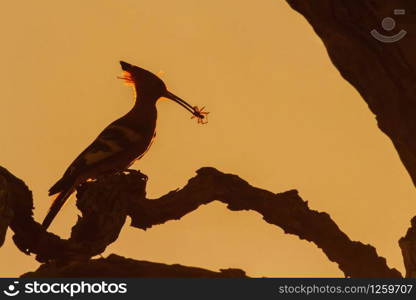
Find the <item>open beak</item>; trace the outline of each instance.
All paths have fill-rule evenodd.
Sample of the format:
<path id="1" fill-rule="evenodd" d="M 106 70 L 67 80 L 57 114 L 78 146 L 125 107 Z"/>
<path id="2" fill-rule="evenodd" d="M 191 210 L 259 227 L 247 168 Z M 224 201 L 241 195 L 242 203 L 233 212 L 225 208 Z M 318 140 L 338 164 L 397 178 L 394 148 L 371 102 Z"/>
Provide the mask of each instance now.
<path id="1" fill-rule="evenodd" d="M 166 91 L 164 95 L 164 97 L 168 98 L 174 101 L 183 107 L 190 112 L 195 116 L 198 118 L 202 119 L 205 117 L 201 113 L 188 103 L 182 99 L 172 93 L 168 91 Z"/>

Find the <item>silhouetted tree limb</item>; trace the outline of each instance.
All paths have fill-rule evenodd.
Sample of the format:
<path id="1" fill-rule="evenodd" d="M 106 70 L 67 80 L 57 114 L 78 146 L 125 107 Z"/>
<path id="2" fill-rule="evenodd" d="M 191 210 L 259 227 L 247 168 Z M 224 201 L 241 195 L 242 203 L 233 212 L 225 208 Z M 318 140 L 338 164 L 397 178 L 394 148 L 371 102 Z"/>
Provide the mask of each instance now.
<path id="1" fill-rule="evenodd" d="M 414 101 L 416 93 L 416 46 L 414 42 L 416 31 L 416 23 L 414 19 L 416 12 L 416 1 L 405 0 L 387 1 L 381 1 L 363 0 L 359 1 L 343 0 L 286 0 L 292 8 L 304 16 L 322 40 L 335 67 L 340 71 L 341 75 L 357 89 L 375 115 L 380 129 L 391 139 L 403 163 L 416 185 L 416 102 Z M 381 29 L 381 21 L 387 16 L 393 16 L 398 23 L 399 30 L 403 29 L 407 31 L 407 36 L 397 42 L 390 44 L 383 43 L 375 39 L 370 33 L 373 29 Z M 400 240 L 402 251 L 407 272 L 407 277 L 416 275 L 415 219 L 412 219 L 412 226 L 405 237 Z M 394 9 L 405 9 L 405 15 L 394 16 Z"/>
<path id="2" fill-rule="evenodd" d="M 416 23 L 414 19 L 416 11 L 416 1 L 410 0 L 381 1 L 365 0 L 356 1 L 346 0 L 287 0 L 291 7 L 304 16 L 324 43 L 333 63 L 338 69 L 343 77 L 357 89 L 375 115 L 380 129 L 391 139 L 412 179 L 416 184 L 416 103 L 415 99 L 416 91 L 416 43 L 414 43 L 416 31 Z M 403 29 L 408 32 L 407 36 L 395 43 L 391 44 L 382 43 L 371 36 L 369 32 L 375 29 L 381 30 L 381 22 L 387 15 L 395 18 L 398 24 L 398 30 Z M 393 11 L 400 8 L 405 9 L 407 14 L 400 16 L 394 16 Z"/>
<path id="3" fill-rule="evenodd" d="M 10 181 L 5 178 L 6 177 L 1 176 L 0 179 L 0 247 L 2 246 L 4 242 L 7 229 L 12 221 L 14 212 L 12 208 L 8 205 L 9 201 L 7 200 L 9 196 L 10 191 L 14 188 L 8 185 Z M 0 166 L 0 171 L 4 170 Z"/>
<path id="4" fill-rule="evenodd" d="M 330 260 L 337 263 L 347 277 L 401 277 L 400 273 L 396 270 L 388 267 L 384 258 L 378 256 L 375 249 L 371 246 L 350 240 L 338 227 L 326 213 L 322 213 L 309 209 L 307 203 L 300 198 L 296 190 L 276 194 L 253 187 L 236 175 L 222 173 L 214 168 L 203 168 L 197 171 L 197 176 L 191 179 L 185 187 L 154 200 L 149 200 L 145 198 L 146 176 L 138 172 L 122 173 L 101 178 L 94 182 L 87 182 L 78 189 L 77 198 L 77 206 L 83 213 L 73 228 L 69 240 L 64 240 L 53 234 L 44 231 L 40 225 L 32 219 L 32 196 L 25 184 L 4 169 L 0 169 L 0 178 L 4 184 L 0 191 L 7 191 L 6 197 L 0 197 L 0 203 L 7 203 L 14 213 L 9 227 L 15 232 L 14 241 L 19 248 L 26 253 L 35 253 L 40 262 L 49 262 L 41 268 L 43 273 L 47 267 L 65 266 L 66 262 L 91 263 L 95 265 L 96 261 L 88 261 L 91 257 L 103 252 L 108 245 L 116 240 L 128 214 L 132 220 L 132 226 L 143 229 L 174 219 L 178 219 L 202 205 L 217 200 L 226 203 L 230 210 L 253 210 L 261 214 L 267 222 L 281 227 L 286 233 L 295 234 L 300 238 L 314 243 L 321 248 Z"/>
<path id="5" fill-rule="evenodd" d="M 66 265 L 57 265 L 56 263 L 44 264 L 37 271 L 24 274 L 21 277 L 97 277 L 97 273 L 101 277 L 176 277 L 209 278 L 218 278 L 223 277 L 227 278 L 246 277 L 246 275 L 242 270 L 236 269 L 221 269 L 219 273 L 200 268 L 183 266 L 178 264 L 170 265 L 130 259 L 113 254 L 111 254 L 108 258 L 92 259 L 86 262 L 76 261 Z"/>
<path id="6" fill-rule="evenodd" d="M 116 240 L 126 217 L 126 201 L 123 201 L 123 194 L 118 194 L 122 188 L 127 193 L 132 192 L 137 196 L 145 197 L 145 181 L 146 177 L 138 172 L 133 172 L 127 176 L 123 174 L 115 175 L 108 178 L 102 178 L 99 182 L 92 184 L 89 190 L 89 183 L 79 189 L 77 204 L 84 216 L 78 220 L 77 224 L 73 227 L 70 239 L 66 240 L 44 230 L 39 223 L 34 221 L 32 212 L 33 206 L 32 194 L 24 182 L 14 176 L 4 168 L 0 167 L 0 230 L 0 240 L 4 241 L 7 225 L 15 232 L 13 239 L 18 248 L 26 254 L 35 253 L 37 261 L 46 262 L 35 272 L 30 272 L 24 275 L 28 277 L 125 277 L 246 277 L 244 271 L 237 269 L 223 269 L 219 272 L 210 271 L 205 269 L 178 265 L 169 265 L 128 259 L 112 254 L 108 258 L 90 259 L 90 257 L 103 252 L 108 244 Z"/>
<path id="7" fill-rule="evenodd" d="M 402 255 L 404 259 L 404 262 L 406 270 L 406 277 L 416 277 L 416 216 L 411 221 L 411 226 L 408 230 L 405 236 L 399 240 L 399 244 L 402 251 Z"/>
<path id="8" fill-rule="evenodd" d="M 0 222 L 7 225 L 13 230 L 15 234 L 13 238 L 17 247 L 23 252 L 27 254 L 32 253 L 38 254 L 38 260 L 42 262 L 52 257 L 56 257 L 59 253 L 65 254 L 71 247 L 68 242 L 51 233 L 46 232 L 39 223 L 34 221 L 32 212 L 33 206 L 32 194 L 24 182 L 13 175 L 4 168 L 0 166 Z M 4 240 L 5 234 L 5 229 L 0 234 L 0 240 Z"/>
<path id="9" fill-rule="evenodd" d="M 300 238 L 315 243 L 327 256 L 330 260 L 337 263 L 346 276 L 351 277 L 401 277 L 400 273 L 395 269 L 389 269 L 384 258 L 378 256 L 374 247 L 350 240 L 347 235 L 342 232 L 328 214 L 312 210 L 308 207 L 307 202 L 303 201 L 295 190 L 277 194 L 253 187 L 236 175 L 224 174 L 213 168 L 203 168 L 197 171 L 197 176 L 189 180 L 188 184 L 181 190 L 172 192 L 156 200 L 150 200 L 138 201 L 134 204 L 130 214 L 132 218 L 132 226 L 145 229 L 157 224 L 161 224 L 169 220 L 178 219 L 197 208 L 202 204 L 206 204 L 212 201 L 217 200 L 227 204 L 230 210 L 253 210 L 261 214 L 266 222 L 279 226 L 287 233 L 296 235 Z"/>

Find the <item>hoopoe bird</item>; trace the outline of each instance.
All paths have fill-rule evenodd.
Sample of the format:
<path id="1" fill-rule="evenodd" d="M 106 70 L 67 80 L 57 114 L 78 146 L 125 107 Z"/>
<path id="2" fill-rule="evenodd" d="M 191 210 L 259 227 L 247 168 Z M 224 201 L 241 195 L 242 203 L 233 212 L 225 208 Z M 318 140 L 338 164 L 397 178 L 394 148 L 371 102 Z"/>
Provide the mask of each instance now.
<path id="1" fill-rule="evenodd" d="M 75 159 L 62 176 L 49 190 L 49 195 L 57 195 L 41 225 L 47 229 L 66 201 L 79 185 L 90 179 L 95 179 L 103 175 L 115 173 L 127 170 L 134 161 L 141 158 L 148 150 L 155 135 L 157 115 L 156 102 L 163 97 L 174 101 L 193 114 L 193 118 L 198 118 L 198 123 L 205 123 L 207 112 L 192 106 L 177 96 L 168 91 L 163 81 L 156 75 L 139 67 L 120 61 L 124 76 L 119 78 L 124 80 L 128 84 L 133 86 L 136 98 L 133 108 L 127 113 L 107 126 L 89 146 Z"/>

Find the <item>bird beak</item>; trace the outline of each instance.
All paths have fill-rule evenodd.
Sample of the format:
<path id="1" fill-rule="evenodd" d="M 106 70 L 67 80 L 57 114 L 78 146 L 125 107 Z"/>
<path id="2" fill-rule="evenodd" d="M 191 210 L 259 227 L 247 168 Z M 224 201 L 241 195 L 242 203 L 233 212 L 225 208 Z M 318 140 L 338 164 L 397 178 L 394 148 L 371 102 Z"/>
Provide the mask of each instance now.
<path id="1" fill-rule="evenodd" d="M 199 113 L 195 108 L 185 101 L 172 93 L 168 91 L 166 91 L 164 95 L 164 97 L 168 98 L 174 101 L 183 107 L 190 112 L 195 116 L 200 118 L 204 118 L 204 116 Z"/>

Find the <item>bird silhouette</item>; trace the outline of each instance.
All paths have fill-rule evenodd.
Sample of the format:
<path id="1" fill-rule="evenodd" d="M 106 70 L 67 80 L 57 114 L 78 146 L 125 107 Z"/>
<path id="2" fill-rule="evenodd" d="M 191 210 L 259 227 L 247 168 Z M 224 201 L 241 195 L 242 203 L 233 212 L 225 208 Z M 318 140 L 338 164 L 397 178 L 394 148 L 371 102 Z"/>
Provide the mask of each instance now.
<path id="1" fill-rule="evenodd" d="M 106 174 L 111 174 L 126 170 L 136 160 L 141 158 L 147 151 L 152 143 L 155 133 L 157 114 L 156 104 L 157 100 L 163 97 L 173 100 L 190 112 L 197 118 L 199 123 L 203 123 L 207 113 L 192 106 L 177 96 L 168 91 L 163 81 L 156 75 L 142 68 L 120 61 L 124 76 L 119 78 L 124 80 L 127 84 L 131 84 L 134 88 L 136 98 L 134 106 L 129 112 L 106 127 L 98 136 L 72 163 L 61 178 L 49 189 L 49 195 L 57 194 L 41 226 L 47 229 L 68 198 L 77 188 L 80 184 L 90 179 L 95 179 Z"/>

